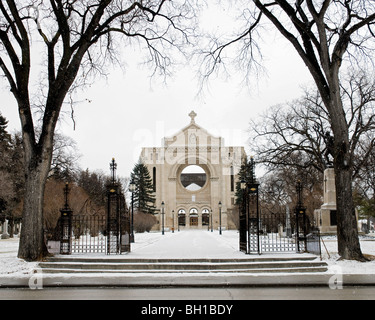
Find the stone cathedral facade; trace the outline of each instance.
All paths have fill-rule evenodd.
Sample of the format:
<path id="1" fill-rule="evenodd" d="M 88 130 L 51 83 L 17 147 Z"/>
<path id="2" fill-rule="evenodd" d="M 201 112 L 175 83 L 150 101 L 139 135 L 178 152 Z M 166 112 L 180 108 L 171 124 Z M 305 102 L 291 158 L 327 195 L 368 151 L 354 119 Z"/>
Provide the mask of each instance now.
<path id="1" fill-rule="evenodd" d="M 238 211 L 235 207 L 235 193 L 240 167 L 246 155 L 243 147 L 225 146 L 223 138 L 213 136 L 195 122 L 197 114 L 193 111 L 189 114 L 190 123 L 174 135 L 163 139 L 161 147 L 142 148 L 141 159 L 148 168 L 153 181 L 159 225 L 158 223 L 157 228 L 162 229 L 164 220 L 164 230 L 179 230 L 190 229 L 217 230 L 221 224 L 222 230 L 235 228 L 232 215 L 238 216 Z"/>

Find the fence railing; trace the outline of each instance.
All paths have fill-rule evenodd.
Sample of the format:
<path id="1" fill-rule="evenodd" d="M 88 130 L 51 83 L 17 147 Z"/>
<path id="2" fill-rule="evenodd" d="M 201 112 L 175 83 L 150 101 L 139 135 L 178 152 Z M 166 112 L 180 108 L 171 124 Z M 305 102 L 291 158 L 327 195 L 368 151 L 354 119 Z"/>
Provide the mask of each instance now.
<path id="1" fill-rule="evenodd" d="M 316 228 L 309 231 L 311 232 L 306 236 L 306 251 L 320 256 L 321 254 L 321 248 L 320 237 L 320 233 L 318 228 Z"/>

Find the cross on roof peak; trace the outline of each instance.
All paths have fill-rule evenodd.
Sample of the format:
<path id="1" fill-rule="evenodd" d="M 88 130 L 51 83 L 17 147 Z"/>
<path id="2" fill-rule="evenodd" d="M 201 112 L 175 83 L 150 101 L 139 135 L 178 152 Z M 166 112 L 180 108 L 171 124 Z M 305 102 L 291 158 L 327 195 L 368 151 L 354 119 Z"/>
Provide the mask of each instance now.
<path id="1" fill-rule="evenodd" d="M 189 114 L 189 117 L 191 117 L 191 122 L 195 122 L 195 118 L 197 115 L 198 114 L 193 111 L 192 110 Z"/>

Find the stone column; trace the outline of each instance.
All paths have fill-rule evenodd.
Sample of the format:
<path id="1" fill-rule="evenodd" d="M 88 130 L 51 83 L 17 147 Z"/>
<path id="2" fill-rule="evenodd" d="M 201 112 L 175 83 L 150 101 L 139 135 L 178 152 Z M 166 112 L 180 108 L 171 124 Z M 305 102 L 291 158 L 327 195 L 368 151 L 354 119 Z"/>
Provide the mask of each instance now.
<path id="1" fill-rule="evenodd" d="M 321 222 L 320 227 L 320 232 L 328 234 L 336 234 L 337 230 L 337 226 L 331 220 L 332 216 L 336 210 L 336 196 L 335 177 L 334 168 L 327 168 L 324 172 L 323 188 L 324 196 L 323 195 L 324 202 L 320 210 L 320 214 L 319 221 Z"/>
<path id="2" fill-rule="evenodd" d="M 335 180 L 335 176 L 334 169 L 332 168 L 327 168 L 324 172 L 324 204 L 322 205 L 332 205 L 336 207 L 336 193 Z"/>

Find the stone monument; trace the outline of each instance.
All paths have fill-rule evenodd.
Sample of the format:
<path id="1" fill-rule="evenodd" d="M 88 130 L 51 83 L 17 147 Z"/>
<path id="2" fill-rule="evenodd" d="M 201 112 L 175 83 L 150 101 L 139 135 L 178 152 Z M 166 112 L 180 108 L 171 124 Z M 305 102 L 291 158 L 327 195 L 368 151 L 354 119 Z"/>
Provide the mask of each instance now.
<path id="1" fill-rule="evenodd" d="M 324 186 L 323 190 L 324 194 L 323 200 L 324 202 L 320 209 L 314 210 L 314 219 L 316 223 L 319 228 L 321 234 L 337 234 L 337 215 L 336 196 L 335 175 L 334 168 L 328 167 L 324 172 L 324 181 L 323 179 Z M 358 222 L 358 214 L 356 209 L 356 216 Z"/>
<path id="2" fill-rule="evenodd" d="M 8 221 L 6 218 L 3 224 L 2 230 L 2 234 L 1 239 L 9 239 L 10 236 L 8 232 Z"/>
<path id="3" fill-rule="evenodd" d="M 327 168 L 324 172 L 324 186 L 323 191 L 324 195 L 323 198 L 324 202 L 320 209 L 315 210 L 314 215 L 315 220 L 322 234 L 336 234 L 337 230 L 336 192 L 335 181 L 335 174 L 333 168 Z"/>

